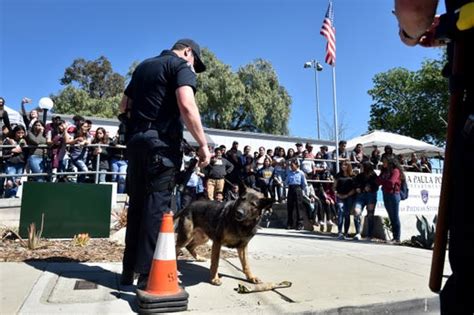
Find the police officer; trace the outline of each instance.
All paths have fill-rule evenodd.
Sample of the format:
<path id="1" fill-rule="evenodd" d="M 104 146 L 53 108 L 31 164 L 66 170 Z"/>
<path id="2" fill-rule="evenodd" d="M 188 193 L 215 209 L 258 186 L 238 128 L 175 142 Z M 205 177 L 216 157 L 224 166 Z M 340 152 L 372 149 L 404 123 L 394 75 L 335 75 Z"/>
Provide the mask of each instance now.
<path id="1" fill-rule="evenodd" d="M 134 273 L 138 273 L 138 287 L 143 289 L 146 285 L 163 214 L 170 211 L 171 192 L 174 186 L 175 175 L 180 168 L 182 157 L 181 144 L 183 136 L 182 120 L 199 145 L 198 154 L 201 168 L 209 163 L 210 155 L 194 96 L 196 89 L 196 73 L 204 72 L 206 68 L 202 61 L 199 44 L 190 39 L 182 39 L 177 41 L 170 50 L 164 50 L 160 55 L 146 60 L 137 66 L 129 84 L 125 90 L 120 106 L 120 110 L 127 129 L 128 168 L 127 173 L 127 191 L 130 196 L 121 282 L 124 286 L 132 284 L 134 279 Z"/>
<path id="2" fill-rule="evenodd" d="M 450 39 L 447 49 L 448 62 L 442 73 L 448 77 L 451 97 L 450 114 L 448 129 L 454 135 L 448 144 L 451 152 L 449 164 L 451 171 L 450 178 L 442 179 L 452 183 L 453 188 L 449 190 L 447 222 L 449 233 L 449 257 L 452 273 L 444 286 L 440 296 L 442 314 L 474 314 L 474 212 L 472 208 L 472 189 L 470 189 L 474 175 L 474 165 L 472 157 L 474 152 L 474 26 L 461 23 L 461 17 L 468 17 L 472 19 L 473 11 L 472 0 L 445 0 L 447 13 L 444 25 L 441 19 L 435 18 L 438 0 L 395 0 L 395 14 L 398 19 L 400 26 L 399 34 L 402 41 L 409 46 L 421 45 L 426 46 L 435 46 L 442 43 L 433 35 L 442 33 L 444 26 L 446 34 Z M 455 15 L 459 12 L 459 18 Z M 464 22 L 470 22 L 465 18 Z"/>

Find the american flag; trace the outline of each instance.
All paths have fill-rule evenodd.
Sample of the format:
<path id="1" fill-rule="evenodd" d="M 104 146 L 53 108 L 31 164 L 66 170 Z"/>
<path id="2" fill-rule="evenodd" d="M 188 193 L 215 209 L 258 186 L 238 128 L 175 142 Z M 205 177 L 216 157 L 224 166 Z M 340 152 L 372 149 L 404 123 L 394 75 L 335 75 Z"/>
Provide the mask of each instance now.
<path id="1" fill-rule="evenodd" d="M 327 39 L 326 52 L 325 60 L 327 64 L 331 65 L 335 65 L 336 57 L 336 46 L 335 29 L 333 25 L 334 15 L 333 6 L 332 1 L 329 1 L 328 9 L 327 10 L 320 33 L 322 35 Z"/>

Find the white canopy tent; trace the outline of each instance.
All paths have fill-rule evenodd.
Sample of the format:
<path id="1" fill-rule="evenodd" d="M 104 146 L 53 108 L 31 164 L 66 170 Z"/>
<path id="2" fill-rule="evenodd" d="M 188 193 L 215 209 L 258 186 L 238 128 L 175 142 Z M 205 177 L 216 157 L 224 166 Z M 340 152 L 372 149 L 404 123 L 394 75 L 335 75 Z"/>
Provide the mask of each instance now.
<path id="1" fill-rule="evenodd" d="M 347 143 L 346 149 L 351 152 L 359 142 L 364 146 L 363 150 L 365 154 L 371 154 L 374 145 L 377 145 L 382 154 L 385 145 L 389 145 L 392 147 L 395 154 L 409 154 L 414 152 L 423 154 L 428 157 L 444 156 L 444 149 L 410 137 L 388 132 L 378 130 L 374 130 L 364 135 L 351 139 Z"/>

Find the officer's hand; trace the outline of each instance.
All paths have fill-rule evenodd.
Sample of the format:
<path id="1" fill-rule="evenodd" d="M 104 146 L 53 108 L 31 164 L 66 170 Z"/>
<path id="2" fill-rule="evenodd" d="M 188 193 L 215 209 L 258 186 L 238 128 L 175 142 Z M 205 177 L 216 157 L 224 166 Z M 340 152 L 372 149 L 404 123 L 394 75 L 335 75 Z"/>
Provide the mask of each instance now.
<path id="1" fill-rule="evenodd" d="M 206 146 L 203 146 L 199 147 L 197 154 L 198 154 L 199 160 L 199 167 L 203 168 L 207 166 L 209 164 L 211 156 L 209 149 L 206 144 Z"/>

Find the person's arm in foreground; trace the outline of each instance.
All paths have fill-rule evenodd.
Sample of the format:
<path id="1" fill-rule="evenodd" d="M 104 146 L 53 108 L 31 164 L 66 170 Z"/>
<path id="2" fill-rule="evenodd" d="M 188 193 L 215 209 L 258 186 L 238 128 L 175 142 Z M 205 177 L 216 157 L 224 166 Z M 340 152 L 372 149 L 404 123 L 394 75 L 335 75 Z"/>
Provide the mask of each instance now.
<path id="1" fill-rule="evenodd" d="M 209 163 L 211 154 L 210 153 L 207 145 L 207 141 L 204 133 L 198 108 L 195 101 L 193 89 L 189 86 L 182 86 L 176 89 L 176 93 L 178 105 L 182 118 L 188 130 L 197 142 L 199 145 L 198 155 L 200 160 L 200 167 L 204 167 Z"/>
<path id="2" fill-rule="evenodd" d="M 399 35 L 403 43 L 410 46 L 413 46 L 419 43 L 420 39 L 431 26 L 434 21 L 438 0 L 395 0 L 395 14 L 399 23 L 400 30 Z"/>

